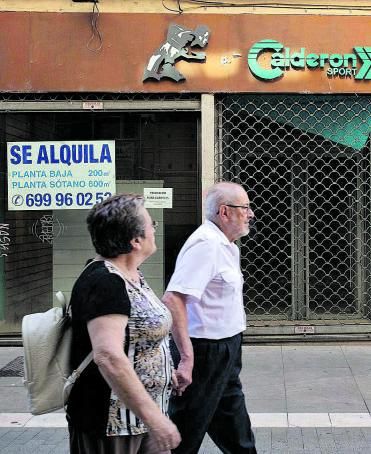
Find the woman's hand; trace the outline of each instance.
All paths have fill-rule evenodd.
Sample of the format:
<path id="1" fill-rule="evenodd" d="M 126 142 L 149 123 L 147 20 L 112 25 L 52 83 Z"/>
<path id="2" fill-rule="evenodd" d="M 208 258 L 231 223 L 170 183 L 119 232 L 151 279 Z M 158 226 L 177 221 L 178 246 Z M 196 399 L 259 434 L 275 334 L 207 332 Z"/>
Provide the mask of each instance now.
<path id="1" fill-rule="evenodd" d="M 181 437 L 176 426 L 167 417 L 163 416 L 160 421 L 150 428 L 152 434 L 161 452 L 162 451 L 168 451 L 177 447 L 181 441 Z"/>

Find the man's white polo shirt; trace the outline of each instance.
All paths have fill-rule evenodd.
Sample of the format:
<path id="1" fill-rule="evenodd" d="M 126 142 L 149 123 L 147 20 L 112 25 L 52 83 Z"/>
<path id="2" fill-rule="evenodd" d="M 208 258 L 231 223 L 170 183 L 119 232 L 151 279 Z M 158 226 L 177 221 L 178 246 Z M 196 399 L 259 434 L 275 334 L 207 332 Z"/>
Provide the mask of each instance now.
<path id="1" fill-rule="evenodd" d="M 190 337 L 214 339 L 219 339 L 233 336 L 245 330 L 246 326 L 246 318 L 244 309 L 242 292 L 243 278 L 240 268 L 240 253 L 236 244 L 230 242 L 224 234 L 216 225 L 209 221 L 205 221 L 188 239 L 181 250 L 177 258 L 175 270 L 168 285 L 167 290 L 182 293 L 186 296 L 189 332 Z"/>

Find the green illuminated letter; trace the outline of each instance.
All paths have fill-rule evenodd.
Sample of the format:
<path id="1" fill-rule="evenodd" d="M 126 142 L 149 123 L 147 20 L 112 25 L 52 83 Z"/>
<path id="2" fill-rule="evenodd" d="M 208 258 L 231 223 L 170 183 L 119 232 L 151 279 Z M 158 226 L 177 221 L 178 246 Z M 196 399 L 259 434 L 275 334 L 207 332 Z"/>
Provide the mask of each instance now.
<path id="1" fill-rule="evenodd" d="M 354 47 L 354 49 L 361 60 L 362 61 L 362 65 L 360 69 L 355 77 L 355 79 L 360 80 L 360 79 L 369 80 L 371 79 L 371 47 Z"/>
<path id="2" fill-rule="evenodd" d="M 306 63 L 308 68 L 313 68 L 318 67 L 318 60 L 319 56 L 316 54 L 308 54 L 306 59 Z"/>
<path id="3" fill-rule="evenodd" d="M 264 52 L 273 51 L 278 52 L 283 49 L 283 45 L 277 41 L 271 40 L 263 40 L 254 44 L 250 50 L 248 54 L 248 65 L 252 74 L 258 78 L 266 80 L 273 80 L 278 78 L 283 75 L 283 71 L 279 68 L 269 69 L 264 68 L 259 65 L 258 60 L 259 55 Z"/>

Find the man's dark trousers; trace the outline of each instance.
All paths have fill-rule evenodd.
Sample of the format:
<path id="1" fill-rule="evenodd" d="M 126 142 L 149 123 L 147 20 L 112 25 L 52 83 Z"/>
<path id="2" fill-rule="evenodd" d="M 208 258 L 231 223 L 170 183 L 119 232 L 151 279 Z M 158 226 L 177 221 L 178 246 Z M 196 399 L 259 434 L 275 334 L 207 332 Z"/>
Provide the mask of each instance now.
<path id="1" fill-rule="evenodd" d="M 192 383 L 185 391 L 182 396 L 171 396 L 169 412 L 171 418 L 178 428 L 182 438 L 181 444 L 172 452 L 178 454 L 197 454 L 199 450 L 206 432 L 224 454 L 256 454 L 255 443 L 250 421 L 245 404 L 245 400 L 239 376 L 241 369 L 241 354 L 242 334 L 219 340 L 199 339 L 191 338 L 194 350 L 194 365 Z M 174 361 L 176 367 L 179 359 L 175 354 Z"/>

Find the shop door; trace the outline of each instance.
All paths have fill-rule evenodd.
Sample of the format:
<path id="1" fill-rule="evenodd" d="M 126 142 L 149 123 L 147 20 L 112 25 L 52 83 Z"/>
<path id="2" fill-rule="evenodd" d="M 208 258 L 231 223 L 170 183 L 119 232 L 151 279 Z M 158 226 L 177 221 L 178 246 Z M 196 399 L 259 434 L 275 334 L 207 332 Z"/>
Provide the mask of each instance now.
<path id="1" fill-rule="evenodd" d="M 370 282 L 371 211 L 370 126 L 371 109 L 368 97 L 353 97 L 265 96 L 229 96 L 219 100 L 217 106 L 220 119 L 218 160 L 219 166 L 218 178 L 235 181 L 244 185 L 249 192 L 257 219 L 255 237 L 241 239 L 242 266 L 245 278 L 245 305 L 250 320 L 346 320 L 361 321 L 370 319 Z"/>
<path id="2" fill-rule="evenodd" d="M 81 112 L 52 112 L 0 113 L 0 132 L 2 151 L 6 150 L 6 142 L 74 141 L 115 140 L 117 191 L 127 191 L 142 192 L 144 187 L 164 187 L 173 189 L 173 207 L 168 209 L 151 209 L 151 214 L 160 224 L 156 234 L 157 252 L 143 265 L 143 271 L 150 285 L 161 295 L 174 268 L 176 256 L 183 243 L 200 222 L 198 146 L 199 116 L 198 111 L 145 112 L 85 111 Z M 22 319 L 25 314 L 47 310 L 57 303 L 54 294 L 56 290 L 63 290 L 68 297 L 75 280 L 86 260 L 94 255 L 86 226 L 86 210 L 44 210 L 27 211 L 7 209 L 7 175 L 6 152 L 0 156 L 0 334 L 19 333 Z M 37 227 L 45 216 L 53 224 L 52 232 L 46 240 L 44 235 L 38 235 Z"/>

